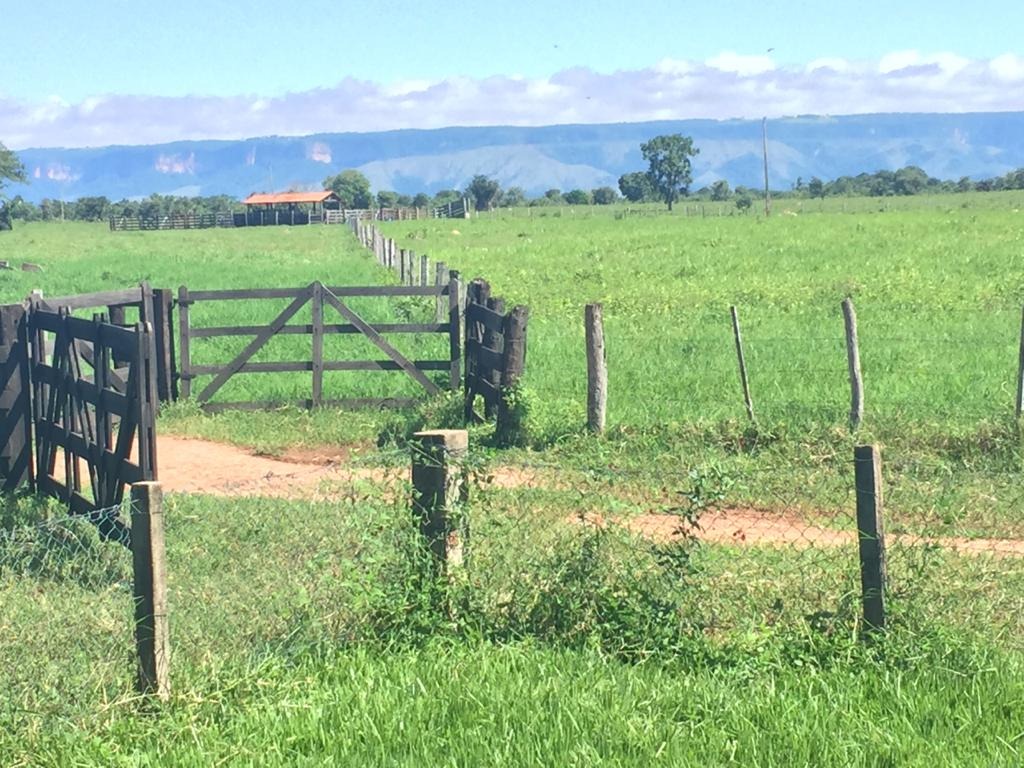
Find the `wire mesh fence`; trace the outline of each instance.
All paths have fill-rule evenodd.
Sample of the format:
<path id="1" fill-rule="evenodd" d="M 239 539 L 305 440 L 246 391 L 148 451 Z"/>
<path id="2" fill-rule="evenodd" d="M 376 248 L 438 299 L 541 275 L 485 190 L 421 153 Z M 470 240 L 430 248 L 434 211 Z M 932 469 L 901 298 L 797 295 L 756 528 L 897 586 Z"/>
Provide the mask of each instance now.
<path id="1" fill-rule="evenodd" d="M 240 487 L 231 498 L 172 493 L 165 501 L 171 675 L 176 696 L 201 698 L 226 694 L 219 685 L 257 686 L 261 665 L 354 646 L 386 647 L 452 635 L 502 642 L 526 639 L 563 646 L 597 646 L 630 661 L 655 655 L 703 652 L 720 644 L 755 649 L 774 632 L 855 636 L 863 629 L 860 543 L 853 455 L 760 460 L 742 466 L 698 461 L 624 468 L 614 462 L 586 465 L 470 453 L 458 466 L 459 488 L 447 501 L 452 530 L 462 535 L 458 559 L 439 568 L 412 502 L 408 449 L 373 454 L 310 487 L 268 499 Z M 139 700 L 134 688 L 135 653 L 131 556 L 123 547 L 100 540 L 94 524 L 39 501 L 9 508 L 0 536 L 0 681 L 5 691 L 3 719 L 21 727 L 54 724 L 68 718 L 97 718 Z M 1024 634 L 1024 492 L 1019 473 L 964 468 L 932 460 L 905 460 L 883 453 L 881 506 L 888 566 L 886 602 L 890 632 L 944 631 L 975 635 L 994 645 L 1020 647 Z"/>

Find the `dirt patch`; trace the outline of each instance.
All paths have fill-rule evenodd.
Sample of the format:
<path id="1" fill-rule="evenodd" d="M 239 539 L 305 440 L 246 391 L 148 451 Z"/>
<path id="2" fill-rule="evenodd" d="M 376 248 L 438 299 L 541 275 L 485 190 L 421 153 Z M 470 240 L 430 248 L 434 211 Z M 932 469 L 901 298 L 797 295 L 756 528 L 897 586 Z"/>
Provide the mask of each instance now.
<path id="1" fill-rule="evenodd" d="M 200 493 L 229 497 L 253 496 L 283 498 L 326 499 L 341 497 L 359 485 L 387 486 L 391 492 L 409 479 L 409 467 L 359 467 L 356 452 L 350 449 L 297 449 L 276 458 L 254 454 L 233 446 L 196 439 L 164 436 L 158 438 L 158 461 L 160 480 L 167 492 Z M 734 508 L 704 514 L 694 535 L 704 541 L 726 544 L 783 546 L 796 548 L 856 546 L 856 532 L 824 527 L 796 514 L 766 510 Z M 967 554 L 1024 555 L 1024 541 L 1003 539 L 972 539 L 957 537 L 922 537 L 893 533 L 886 537 L 889 545 L 935 545 Z M 516 467 L 499 467 L 490 472 L 489 485 L 503 489 L 546 487 L 566 487 L 565 481 L 540 470 Z M 620 522 L 628 528 L 652 539 L 669 540 L 680 535 L 678 517 L 650 512 Z"/>
<path id="2" fill-rule="evenodd" d="M 703 515 L 698 528 L 691 531 L 699 540 L 723 544 L 785 546 L 799 549 L 816 548 L 852 547 L 858 544 L 856 532 L 818 526 L 798 516 L 764 510 L 740 509 L 726 509 Z M 917 536 L 913 534 L 890 534 L 886 536 L 887 547 L 902 546 L 937 546 L 964 554 L 1024 556 L 1024 540 L 1009 539 Z M 662 514 L 645 514 L 621 522 L 625 527 L 652 539 L 668 541 L 683 535 L 679 527 L 679 518 Z"/>
<path id="3" fill-rule="evenodd" d="M 326 495 L 325 485 L 353 484 L 357 481 L 383 483 L 399 478 L 400 470 L 351 466 L 351 452 L 307 451 L 293 451 L 279 458 L 255 455 L 236 447 L 202 440 L 160 436 L 158 440 L 158 462 L 160 479 L 167 492 L 198 493 L 232 497 L 245 496 L 260 496 L 286 498 L 315 498 Z"/>

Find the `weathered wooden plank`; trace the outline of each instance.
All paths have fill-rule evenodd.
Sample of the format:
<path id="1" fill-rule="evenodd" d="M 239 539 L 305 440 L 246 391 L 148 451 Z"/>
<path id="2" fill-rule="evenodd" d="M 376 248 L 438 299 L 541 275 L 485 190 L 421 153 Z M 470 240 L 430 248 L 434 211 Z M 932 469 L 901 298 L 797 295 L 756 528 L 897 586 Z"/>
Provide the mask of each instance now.
<path id="1" fill-rule="evenodd" d="M 324 365 L 323 350 L 324 346 L 323 285 L 317 281 L 313 286 L 311 301 L 312 305 L 312 359 L 311 363 L 312 377 L 312 407 L 318 407 L 322 404 L 323 396 L 323 381 Z"/>
<path id="2" fill-rule="evenodd" d="M 883 519 L 883 506 L 880 452 L 876 445 L 861 445 L 854 448 L 856 508 L 861 574 L 864 629 L 866 634 L 884 632 L 886 624 L 885 596 L 887 576 L 887 563 Z"/>
<path id="3" fill-rule="evenodd" d="M 92 321 L 69 316 L 62 320 L 59 315 L 48 311 L 33 311 L 30 316 L 30 327 L 32 331 L 43 331 L 57 333 L 65 327 L 69 335 L 75 339 L 86 341 L 95 344 L 99 343 L 110 348 L 116 354 L 130 359 L 134 353 L 135 343 L 134 331 L 109 324 L 95 326 Z"/>
<path id="4" fill-rule="evenodd" d="M 607 388 L 607 371 L 603 325 L 603 308 L 601 304 L 587 304 L 585 308 L 585 332 L 588 375 L 587 423 L 590 431 L 599 434 L 604 433 L 606 418 Z"/>
<path id="5" fill-rule="evenodd" d="M 476 363 L 474 374 L 478 374 L 489 380 L 493 380 L 489 373 L 495 371 L 500 373 L 503 363 L 503 352 L 487 346 L 483 343 L 474 339 L 470 339 L 466 342 L 468 354 L 473 357 Z"/>
<path id="6" fill-rule="evenodd" d="M 366 409 L 405 408 L 412 407 L 419 401 L 412 398 L 346 398 L 324 400 L 321 406 L 330 408 L 349 409 Z M 275 410 L 288 407 L 307 408 L 311 405 L 309 400 L 289 400 L 287 401 L 249 401 L 243 402 L 205 403 L 201 406 L 204 411 L 210 413 L 217 413 L 230 410 L 257 411 Z"/>
<path id="7" fill-rule="evenodd" d="M 391 371 L 404 370 L 399 363 L 392 360 L 360 360 L 356 361 L 323 361 L 323 371 Z M 313 372 L 313 361 L 291 361 L 289 362 L 249 362 L 234 372 L 236 374 L 297 372 Z M 412 364 L 422 371 L 447 371 L 451 365 L 449 360 L 411 360 Z M 197 365 L 192 367 L 193 376 L 215 375 L 225 370 L 227 366 L 219 365 Z"/>
<path id="8" fill-rule="evenodd" d="M 461 381 L 462 341 L 463 318 L 459 301 L 460 281 L 459 271 L 451 270 L 446 288 L 449 302 L 449 353 L 451 363 L 449 373 L 449 388 L 451 392 L 457 392 Z"/>
<path id="9" fill-rule="evenodd" d="M 496 331 L 485 325 L 484 328 L 482 349 L 492 349 L 503 353 L 504 347 L 504 339 L 503 334 L 505 318 L 505 301 L 501 298 L 492 296 L 487 298 L 487 309 L 492 312 L 502 317 L 502 328 Z M 501 363 L 489 370 L 478 370 L 478 376 L 488 379 L 494 387 L 501 388 L 501 378 L 502 364 Z M 495 416 L 494 405 L 489 404 L 485 414 L 488 419 Z"/>
<path id="10" fill-rule="evenodd" d="M 43 439 L 55 448 L 59 448 L 67 454 L 96 464 L 101 468 L 101 473 L 107 475 L 109 479 L 118 479 L 127 483 L 137 482 L 145 479 L 139 466 L 126 458 L 109 449 L 102 449 L 95 443 L 88 441 L 80 434 L 64 430 L 62 426 L 46 421 L 36 425 L 37 439 Z"/>
<path id="11" fill-rule="evenodd" d="M 141 322 L 135 326 L 138 341 L 137 364 L 139 374 L 136 379 L 137 387 L 134 393 L 138 407 L 137 442 L 137 462 L 143 474 L 143 480 L 157 480 L 157 450 L 155 428 L 155 423 L 159 400 L 157 396 L 155 348 L 152 326 L 147 322 Z M 119 485 L 118 503 L 123 495 L 124 487 Z"/>
<path id="12" fill-rule="evenodd" d="M 466 318 L 468 323 L 478 323 L 488 330 L 494 333 L 501 333 L 504 321 L 504 317 L 503 313 L 495 311 L 487 306 L 476 302 L 472 302 L 467 306 L 466 313 Z M 485 302 L 490 295 L 483 298 Z"/>
<path id="13" fill-rule="evenodd" d="M 126 305 L 137 304 L 142 301 L 142 291 L 141 286 L 129 289 L 90 293 L 71 296 L 49 297 L 42 299 L 40 304 L 43 309 L 55 312 L 58 308 L 63 307 L 71 310 L 80 309 L 106 307 L 113 305 Z"/>
<path id="14" fill-rule="evenodd" d="M 237 357 L 201 391 L 197 398 L 200 403 L 208 401 L 223 385 L 237 369 L 249 361 L 254 354 L 309 301 L 312 293 L 312 286 L 308 286 L 306 290 L 292 301 L 265 330 L 255 337 Z"/>
<path id="15" fill-rule="evenodd" d="M 74 396 L 93 406 L 109 411 L 115 415 L 122 417 L 127 414 L 128 400 L 125 396 L 119 392 L 108 389 L 100 389 L 96 384 L 85 379 L 56 369 L 46 364 L 37 364 L 31 371 L 37 381 L 52 386 L 64 384 Z"/>
<path id="16" fill-rule="evenodd" d="M 167 289 L 153 289 L 153 324 L 156 355 L 157 396 L 160 402 L 170 402 L 176 399 L 176 385 L 172 304 L 173 300 L 171 291 Z"/>
<path id="17" fill-rule="evenodd" d="M 842 301 L 842 307 L 846 337 L 848 368 L 851 392 L 850 426 L 852 431 L 856 431 L 862 422 L 864 413 L 864 393 L 859 351 L 856 314 L 852 299 L 847 298 Z"/>
<path id="18" fill-rule="evenodd" d="M 431 395 L 438 394 L 440 390 L 436 385 L 412 364 L 408 359 L 392 346 L 378 333 L 358 315 L 343 303 L 329 290 L 325 290 L 324 300 L 351 323 L 359 328 L 365 336 L 416 381 Z"/>
<path id="19" fill-rule="evenodd" d="M 389 324 L 374 324 L 374 328 L 380 333 L 409 334 L 450 334 L 450 325 L 446 323 L 391 323 Z M 269 326 L 265 325 L 252 325 L 248 326 L 214 326 L 190 329 L 190 338 L 206 338 L 240 336 L 252 336 L 266 330 Z M 360 334 L 361 332 L 354 324 L 323 324 L 324 334 Z M 283 326 L 276 335 L 311 335 L 313 331 L 313 324 L 297 324 Z"/>
<path id="20" fill-rule="evenodd" d="M 179 383 L 180 396 L 184 399 L 188 399 L 191 394 L 191 381 L 192 377 L 191 366 L 190 341 L 193 333 L 190 324 L 190 313 L 191 299 L 187 286 L 180 286 L 178 294 L 179 320 L 179 342 L 180 360 Z"/>
<path id="21" fill-rule="evenodd" d="M 498 445 L 503 447 L 522 446 L 526 437 L 523 420 L 523 412 L 515 406 L 514 394 L 518 384 L 525 371 L 527 335 L 528 309 L 523 306 L 516 306 L 506 315 L 502 333 L 503 339 L 503 361 L 499 381 L 501 390 L 498 404 L 496 438 Z"/>
<path id="22" fill-rule="evenodd" d="M 259 289 L 191 291 L 189 295 L 191 301 L 215 301 L 261 299 L 275 299 L 294 298 L 309 290 L 308 286 L 300 289 Z M 411 286 L 390 285 L 386 286 L 350 286 L 342 287 L 324 286 L 337 297 L 373 296 L 435 296 L 444 293 L 435 286 Z"/>
<path id="23" fill-rule="evenodd" d="M 23 485 L 33 486 L 33 472 L 31 426 L 32 422 L 30 364 L 26 310 L 21 304 L 0 307 L 0 477 L 4 491 L 12 491 Z"/>
<path id="24" fill-rule="evenodd" d="M 464 409 L 464 417 L 467 423 L 480 420 L 473 409 L 477 390 L 477 385 L 481 379 L 479 361 L 472 355 L 473 345 L 482 343 L 484 330 L 483 324 L 474 319 L 473 311 L 478 308 L 486 309 L 486 302 L 490 295 L 490 285 L 484 280 L 477 278 L 470 282 L 466 289 L 465 340 L 463 351 L 465 356 Z M 458 298 L 455 297 L 456 313 L 459 307 Z"/>
<path id="25" fill-rule="evenodd" d="M 163 702 L 170 698 L 170 636 L 168 620 L 167 583 L 164 532 L 163 496 L 159 482 L 145 482 L 133 485 L 131 492 L 132 511 L 131 547 L 133 555 L 133 592 L 135 611 L 135 630 L 137 661 L 137 692 L 143 695 L 154 695 Z"/>

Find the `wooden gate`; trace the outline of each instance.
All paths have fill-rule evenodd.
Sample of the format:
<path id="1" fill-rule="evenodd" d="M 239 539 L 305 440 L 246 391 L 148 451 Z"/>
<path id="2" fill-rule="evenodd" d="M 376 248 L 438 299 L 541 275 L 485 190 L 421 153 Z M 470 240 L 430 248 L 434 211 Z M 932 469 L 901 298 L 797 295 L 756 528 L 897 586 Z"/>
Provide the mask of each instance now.
<path id="1" fill-rule="evenodd" d="M 460 387 L 461 352 L 458 272 L 452 272 L 448 283 L 440 286 L 381 286 L 329 287 L 318 281 L 298 289 L 271 289 L 190 291 L 184 286 L 179 290 L 180 386 L 182 398 L 192 397 L 194 378 L 204 375 L 214 376 L 194 397 L 205 411 L 213 412 L 231 409 L 256 410 L 292 405 L 309 408 L 325 406 L 350 407 L 404 407 L 416 401 L 408 398 L 329 398 L 324 393 L 324 373 L 328 371 L 401 371 L 416 382 L 429 394 L 436 394 L 441 390 L 424 372 L 445 371 L 452 392 Z M 311 398 L 293 402 L 271 401 L 215 402 L 210 401 L 232 377 L 238 374 L 296 372 L 311 373 Z M 370 324 L 343 300 L 349 297 L 420 297 L 447 300 L 448 317 L 444 322 Z M 246 300 L 291 298 L 290 302 L 268 325 L 196 327 L 192 326 L 191 307 L 198 302 Z M 411 360 L 388 342 L 384 334 L 445 334 L 449 336 L 449 354 L 444 360 Z M 192 363 L 193 340 L 226 336 L 251 336 L 251 342 L 227 364 L 199 365 Z M 374 360 L 324 360 L 324 338 L 331 334 L 358 334 L 369 340 L 387 358 Z M 253 358 L 274 336 L 279 335 L 310 335 L 312 339 L 310 360 L 254 363 Z M 289 323 L 308 303 L 312 309 L 312 323 Z M 325 308 L 336 313 L 346 322 L 340 324 L 324 323 Z"/>
<path id="2" fill-rule="evenodd" d="M 32 415 L 35 429 L 36 491 L 56 497 L 67 504 L 71 513 L 86 515 L 99 527 L 101 537 L 130 543 L 129 531 L 115 508 L 122 502 L 126 484 L 156 479 L 155 413 L 157 409 L 155 343 L 150 324 L 140 322 L 132 329 L 110 323 L 106 315 L 96 315 L 92 321 L 71 316 L 67 306 L 51 312 L 36 302 L 30 307 L 28 327 L 31 344 Z"/>

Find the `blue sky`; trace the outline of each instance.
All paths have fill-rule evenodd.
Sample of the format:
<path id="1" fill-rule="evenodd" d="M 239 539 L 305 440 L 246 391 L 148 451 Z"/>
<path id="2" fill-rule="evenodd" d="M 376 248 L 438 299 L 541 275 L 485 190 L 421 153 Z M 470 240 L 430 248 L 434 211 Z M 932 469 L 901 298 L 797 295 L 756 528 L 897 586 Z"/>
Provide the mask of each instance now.
<path id="1" fill-rule="evenodd" d="M 220 3 L 183 0 L 160 4 L 125 0 L 76 1 L 64 4 L 8 3 L 1 13 L 6 37 L 0 56 L 0 139 L 13 146 L 71 145 L 321 131 L 368 130 L 449 124 L 592 122 L 660 117 L 742 117 L 800 112 L 845 113 L 895 109 L 949 111 L 1024 109 L 1024 4 L 1021 0 L 864 2 L 668 2 L 664 0 L 487 3 L 459 2 L 272 2 Z"/>

